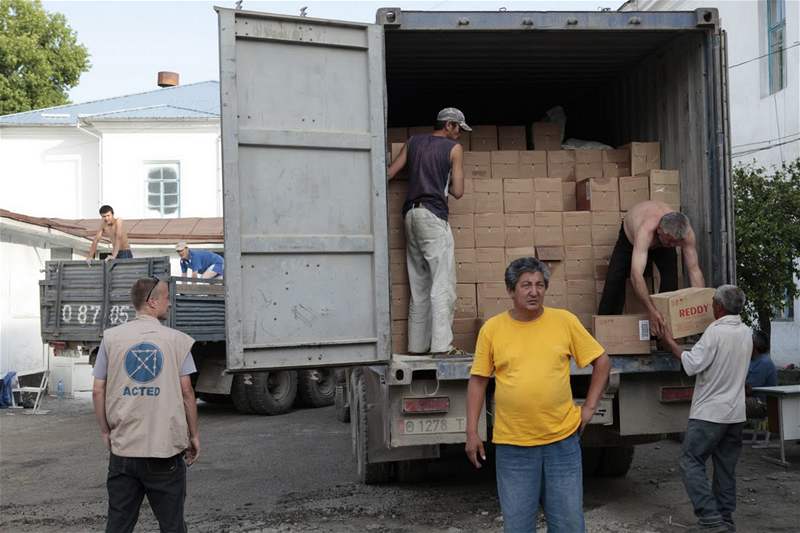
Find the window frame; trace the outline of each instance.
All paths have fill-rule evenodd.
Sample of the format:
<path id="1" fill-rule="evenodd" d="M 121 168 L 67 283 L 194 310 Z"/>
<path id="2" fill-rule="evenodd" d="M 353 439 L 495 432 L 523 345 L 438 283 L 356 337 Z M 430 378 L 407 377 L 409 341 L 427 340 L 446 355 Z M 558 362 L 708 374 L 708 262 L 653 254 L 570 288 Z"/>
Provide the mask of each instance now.
<path id="1" fill-rule="evenodd" d="M 766 0 L 766 27 L 768 60 L 767 77 L 768 94 L 774 94 L 784 89 L 786 85 L 785 43 L 786 37 L 786 9 L 785 0 Z M 778 35 L 780 40 L 775 40 Z M 773 8 L 777 8 L 775 14 Z"/>
<path id="2" fill-rule="evenodd" d="M 181 215 L 181 168 L 180 161 L 170 160 L 164 160 L 162 161 L 144 161 L 144 168 L 145 197 L 144 201 L 146 214 L 157 213 L 162 218 L 179 218 Z M 164 183 L 174 181 L 176 184 L 176 191 L 174 195 L 176 199 L 175 211 L 171 213 L 165 212 L 166 208 L 171 206 L 166 205 L 165 196 L 173 196 L 172 192 L 168 194 L 164 192 Z M 159 208 L 151 207 L 150 200 L 151 193 L 150 188 L 150 183 L 157 183 L 161 184 L 159 193 L 160 203 Z M 172 168 L 175 172 L 176 180 L 163 179 L 163 168 Z M 161 169 L 161 178 L 157 180 L 151 180 L 150 173 L 157 169 Z"/>

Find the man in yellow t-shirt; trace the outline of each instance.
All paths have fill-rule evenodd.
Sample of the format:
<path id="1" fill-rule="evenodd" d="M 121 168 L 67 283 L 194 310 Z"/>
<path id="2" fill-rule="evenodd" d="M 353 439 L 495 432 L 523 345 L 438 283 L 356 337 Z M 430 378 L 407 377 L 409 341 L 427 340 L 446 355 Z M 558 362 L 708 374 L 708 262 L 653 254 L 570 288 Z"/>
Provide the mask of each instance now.
<path id="1" fill-rule="evenodd" d="M 534 257 L 516 259 L 505 270 L 505 283 L 513 302 L 513 308 L 488 320 L 480 330 L 468 388 L 466 444 L 465 450 L 471 462 L 479 469 L 486 453 L 476 428 L 490 376 L 495 376 L 495 404 L 493 438 L 495 446 L 498 491 L 506 532 L 534 532 L 540 499 L 544 509 L 549 533 L 565 532 L 572 533 L 585 531 L 582 506 L 582 477 L 579 433 L 592 417 L 607 383 L 611 362 L 604 349 L 586 330 L 575 316 L 568 311 L 543 306 L 550 275 L 547 266 Z M 570 357 L 582 368 L 591 363 L 593 371 L 585 403 L 579 408 L 573 401 L 570 384 Z"/>

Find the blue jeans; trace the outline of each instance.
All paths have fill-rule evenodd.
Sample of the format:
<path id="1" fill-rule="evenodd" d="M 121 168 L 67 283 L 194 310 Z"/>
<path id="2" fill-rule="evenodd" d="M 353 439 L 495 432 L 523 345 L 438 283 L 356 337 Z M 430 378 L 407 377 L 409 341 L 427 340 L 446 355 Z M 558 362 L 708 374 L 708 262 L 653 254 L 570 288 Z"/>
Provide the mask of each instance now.
<path id="1" fill-rule="evenodd" d="M 495 446 L 497 486 L 506 533 L 534 533 L 540 500 L 544 509 L 549 533 L 581 533 L 585 531 L 583 511 L 583 497 L 581 449 L 578 433 L 554 443 L 538 446 L 519 446 L 499 444 Z"/>
<path id="2" fill-rule="evenodd" d="M 744 423 L 723 424 L 694 419 L 689 419 L 680 460 L 680 468 L 687 493 L 693 505 L 695 514 L 701 526 L 715 526 L 724 523 L 733 524 L 732 516 L 736 506 L 736 488 L 735 469 L 742 447 L 742 431 Z M 706 462 L 711 456 L 714 467 L 712 483 L 710 487 L 706 471 Z"/>

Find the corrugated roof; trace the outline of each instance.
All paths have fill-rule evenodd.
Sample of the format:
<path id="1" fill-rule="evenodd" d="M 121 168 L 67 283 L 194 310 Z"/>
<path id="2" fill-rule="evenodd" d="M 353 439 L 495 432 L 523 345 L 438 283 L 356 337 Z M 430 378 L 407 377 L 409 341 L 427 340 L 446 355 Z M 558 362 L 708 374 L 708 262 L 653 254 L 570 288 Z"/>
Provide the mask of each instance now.
<path id="1" fill-rule="evenodd" d="M 100 120 L 207 120 L 219 117 L 219 84 L 216 80 L 159 89 L 147 92 L 110 98 L 77 104 L 71 104 L 0 116 L 0 126 L 68 126 L 78 124 L 81 119 L 85 121 Z"/>
<path id="2" fill-rule="evenodd" d="M 140 219 L 123 219 L 124 227 L 128 234 L 130 244 L 174 244 L 181 240 L 196 244 L 210 244 L 223 243 L 223 218 L 213 218 Z M 34 217 L 6 210 L 0 208 L 0 217 L 38 226 L 50 228 L 79 237 L 92 239 L 99 228 L 100 222 L 99 218 L 87 219 L 67 219 L 40 217 Z"/>

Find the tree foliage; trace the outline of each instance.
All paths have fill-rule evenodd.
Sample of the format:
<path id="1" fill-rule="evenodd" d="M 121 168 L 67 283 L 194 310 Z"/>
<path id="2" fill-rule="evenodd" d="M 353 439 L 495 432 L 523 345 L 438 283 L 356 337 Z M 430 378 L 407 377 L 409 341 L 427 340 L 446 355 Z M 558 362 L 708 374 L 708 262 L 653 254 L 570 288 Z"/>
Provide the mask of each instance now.
<path id="1" fill-rule="evenodd" d="M 761 329 L 769 332 L 769 324 L 777 309 L 782 308 L 800 293 L 795 284 L 795 278 L 800 276 L 800 184 L 800 159 L 771 172 L 753 164 L 734 168 L 734 199 L 737 271 L 738 284 L 745 292 L 748 298 L 746 318 L 751 324 L 757 323 Z"/>
<path id="2" fill-rule="evenodd" d="M 76 33 L 69 27 L 64 16 L 58 13 L 46 13 L 39 0 L 0 0 L 0 115 L 7 114 L 68 103 L 67 91 L 78 83 L 81 74 L 90 67 L 88 49 L 78 42 Z"/>

